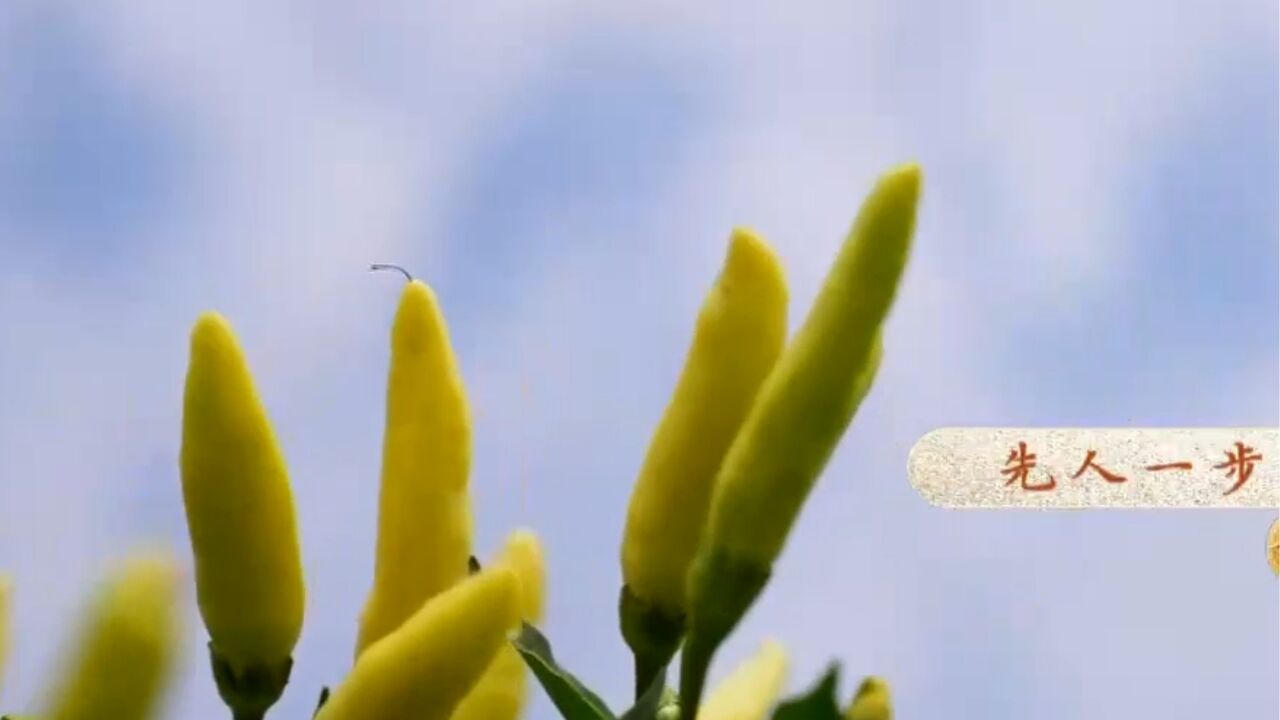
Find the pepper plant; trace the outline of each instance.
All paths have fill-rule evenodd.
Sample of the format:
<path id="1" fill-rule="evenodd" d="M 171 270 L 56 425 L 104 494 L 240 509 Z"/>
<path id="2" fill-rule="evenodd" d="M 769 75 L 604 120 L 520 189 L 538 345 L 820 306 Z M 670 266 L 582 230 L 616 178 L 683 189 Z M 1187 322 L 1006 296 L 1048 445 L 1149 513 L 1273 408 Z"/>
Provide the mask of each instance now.
<path id="1" fill-rule="evenodd" d="M 527 706 L 531 673 L 565 720 L 890 720 L 890 688 L 880 678 L 867 678 L 842 705 L 837 663 L 800 695 L 780 700 L 789 669 L 786 650 L 770 639 L 708 692 L 705 679 L 718 650 L 761 595 L 802 507 L 876 377 L 883 351 L 883 328 L 907 262 L 921 184 L 920 168 L 906 164 L 883 175 L 871 190 L 796 336 L 786 338 L 788 293 L 782 266 L 767 242 L 746 228 L 733 231 L 721 271 L 701 308 L 681 375 L 638 472 L 623 528 L 618 628 L 634 659 L 634 695 L 620 713 L 558 662 L 541 630 L 546 582 L 543 552 L 534 531 L 513 529 L 499 555 L 482 562 L 472 554 L 470 410 L 443 314 L 430 287 L 408 276 L 392 328 L 373 581 L 357 625 L 352 667 L 332 691 L 322 688 L 314 720 L 516 720 Z M 195 595 L 206 630 L 213 681 L 233 720 L 263 720 L 288 685 L 306 597 L 295 509 L 286 464 L 232 327 L 223 316 L 208 312 L 194 323 L 184 397 L 180 473 L 194 567 Z M 135 555 L 112 572 L 86 610 L 81 632 L 33 717 L 43 720 L 149 720 L 155 718 L 179 648 L 180 561 L 170 552 Z M 0 577 L 0 671 L 6 656 L 9 585 Z M 681 672 L 668 683 L 668 668 L 679 654 Z"/>

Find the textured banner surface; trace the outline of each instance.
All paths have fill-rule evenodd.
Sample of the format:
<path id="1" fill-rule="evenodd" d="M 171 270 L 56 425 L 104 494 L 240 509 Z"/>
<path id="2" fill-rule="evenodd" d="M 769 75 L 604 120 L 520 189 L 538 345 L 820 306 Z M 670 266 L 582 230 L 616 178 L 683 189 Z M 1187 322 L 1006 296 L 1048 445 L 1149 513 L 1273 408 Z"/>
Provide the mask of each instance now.
<path id="1" fill-rule="evenodd" d="M 1280 431 L 1274 428 L 942 428 L 926 434 L 912 448 L 908 463 L 911 484 L 932 504 L 952 508 L 1280 508 Z"/>

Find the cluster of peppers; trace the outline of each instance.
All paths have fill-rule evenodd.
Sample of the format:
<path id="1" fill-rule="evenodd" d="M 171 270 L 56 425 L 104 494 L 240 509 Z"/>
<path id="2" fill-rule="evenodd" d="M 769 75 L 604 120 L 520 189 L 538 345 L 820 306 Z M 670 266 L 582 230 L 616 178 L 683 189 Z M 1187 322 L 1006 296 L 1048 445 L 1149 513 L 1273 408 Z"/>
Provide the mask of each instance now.
<path id="1" fill-rule="evenodd" d="M 410 278 L 393 321 L 373 584 L 359 619 L 352 668 L 333 692 L 323 689 L 314 720 L 515 720 L 527 705 L 530 670 L 566 720 L 890 720 L 889 687 L 868 677 L 845 707 L 836 701 L 836 666 L 808 693 L 780 702 L 788 665 L 785 649 L 771 640 L 708 693 L 703 690 L 712 658 L 766 586 L 773 566 L 810 491 L 876 377 L 882 351 L 882 329 L 907 262 L 921 184 L 919 167 L 907 164 L 885 174 L 872 189 L 797 335 L 787 342 L 787 288 L 779 259 L 765 241 L 747 229 L 734 230 L 723 267 L 699 314 L 682 374 L 645 456 L 629 505 L 622 545 L 621 633 L 635 658 L 635 704 L 621 716 L 558 664 L 540 631 L 547 575 L 538 537 L 525 528 L 512 531 L 498 556 L 482 564 L 473 555 L 469 485 L 472 419 L 443 316 L 431 288 Z M 223 317 L 207 312 L 194 325 L 185 390 L 180 468 L 199 610 L 207 630 L 213 678 L 234 720 L 262 720 L 287 684 L 303 620 L 306 593 L 294 503 L 285 462 L 233 330 Z M 114 569 L 87 608 L 80 635 L 34 717 L 43 720 L 148 720 L 157 714 L 180 647 L 182 571 L 172 553 L 137 553 Z M 0 670 L 5 657 L 8 585 L 0 578 Z M 680 653 L 678 692 L 667 686 L 667 668 Z"/>

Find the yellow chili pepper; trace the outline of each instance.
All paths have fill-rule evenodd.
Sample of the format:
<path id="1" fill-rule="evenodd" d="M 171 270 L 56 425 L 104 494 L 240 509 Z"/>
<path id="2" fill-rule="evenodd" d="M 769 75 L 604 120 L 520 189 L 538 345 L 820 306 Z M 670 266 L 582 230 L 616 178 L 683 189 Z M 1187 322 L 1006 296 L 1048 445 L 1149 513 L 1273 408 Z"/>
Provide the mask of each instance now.
<path id="1" fill-rule="evenodd" d="M 880 678 L 871 677 L 864 680 L 844 715 L 845 720 L 892 720 L 893 714 L 889 686 Z"/>
<path id="2" fill-rule="evenodd" d="M 449 340 L 447 326 L 432 290 L 416 279 L 405 286 L 392 330 L 374 583 L 361 616 L 356 655 L 399 626 L 427 600 L 466 577 L 471 547 L 472 521 L 467 487 L 471 461 L 471 423 L 466 395 Z"/>
<path id="3" fill-rule="evenodd" d="M 0 689 L 3 689 L 3 675 L 7 658 L 9 642 L 9 609 L 11 590 L 11 586 L 7 578 L 0 576 Z"/>
<path id="4" fill-rule="evenodd" d="M 514 720 L 519 717 L 527 702 L 528 671 L 527 666 L 519 654 L 509 643 L 502 647 L 485 673 L 455 711 L 451 720 Z M 520 583 L 521 612 L 523 620 L 535 625 L 541 622 L 544 608 L 545 569 L 541 547 L 535 535 L 528 530 L 517 530 L 510 535 L 496 564 L 513 568 Z"/>
<path id="5" fill-rule="evenodd" d="M 545 604 L 546 575 L 544 557 L 541 545 L 536 535 L 531 530 L 519 529 L 510 534 L 502 552 L 496 560 L 495 564 L 510 566 L 514 570 L 521 585 L 521 611 L 523 619 L 532 624 L 542 622 Z"/>
<path id="6" fill-rule="evenodd" d="M 899 167 L 881 178 L 865 202 L 806 319 L 763 384 L 747 418 L 726 455 L 716 479 L 704 540 L 689 573 L 688 634 L 682 657 L 681 697 L 687 708 L 696 713 L 707 667 L 718 645 L 731 632 L 762 591 L 799 511 L 875 378 L 881 355 L 881 328 L 890 309 L 907 262 L 921 182 L 920 170 L 915 164 Z"/>
<path id="7" fill-rule="evenodd" d="M 367 648 L 318 714 L 316 720 L 443 720 L 451 716 L 458 704 L 472 689 L 506 643 L 509 632 L 519 624 L 521 612 L 521 584 L 514 569 L 504 565 L 494 565 L 479 572 L 429 600 L 401 626 Z"/>
<path id="8" fill-rule="evenodd" d="M 741 664 L 720 684 L 710 692 L 697 716 L 698 720 L 764 720 L 769 714 L 784 687 L 788 670 L 788 660 L 784 648 L 774 641 L 766 641 L 754 656 Z"/>
<path id="9" fill-rule="evenodd" d="M 52 689 L 39 716 L 45 720 L 143 720 L 154 717 L 179 652 L 178 574 L 175 563 L 166 556 L 137 556 L 114 571 L 89 608 L 74 652 L 65 662 L 63 675 Z"/>
<path id="10" fill-rule="evenodd" d="M 230 324 L 213 312 L 199 317 L 192 334 L 190 364 L 186 380 L 181 461 L 183 493 L 194 558 L 199 609 L 211 637 L 215 671 L 225 700 L 229 682 L 266 673 L 282 691 L 304 617 L 305 591 L 293 499 L 285 462 Z M 275 698 L 261 700 L 269 707 Z"/>
<path id="11" fill-rule="evenodd" d="M 776 558 L 803 503 L 872 383 L 879 357 L 880 328 L 889 311 L 907 261 L 920 185 L 920 168 L 910 164 L 882 176 L 865 203 L 805 321 L 760 390 L 756 403 L 729 451 L 718 478 L 709 521 L 711 543 L 741 559 L 751 559 L 768 568 Z"/>
<path id="12" fill-rule="evenodd" d="M 693 339 L 678 384 L 654 435 L 631 497 L 622 547 L 623 580 L 635 598 L 675 618 L 684 614 L 686 576 L 704 528 L 715 476 L 760 387 L 781 352 L 787 330 L 787 292 L 783 270 L 770 246 L 751 231 L 739 228 L 733 232 L 723 267 L 700 311 Z"/>

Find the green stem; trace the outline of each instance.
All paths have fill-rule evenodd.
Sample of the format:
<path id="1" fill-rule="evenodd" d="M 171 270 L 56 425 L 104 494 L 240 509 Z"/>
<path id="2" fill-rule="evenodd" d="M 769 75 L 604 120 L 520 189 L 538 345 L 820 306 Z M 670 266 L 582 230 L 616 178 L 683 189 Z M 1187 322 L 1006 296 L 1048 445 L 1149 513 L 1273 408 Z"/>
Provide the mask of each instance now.
<path id="1" fill-rule="evenodd" d="M 680 691 L 682 720 L 694 720 L 701 701 L 710 664 L 717 649 L 734 630 L 768 583 L 771 569 L 749 559 L 738 558 L 725 549 L 713 547 L 701 553 L 690 572 L 690 598 L 687 619 L 687 635 L 682 653 Z"/>
<path id="2" fill-rule="evenodd" d="M 638 702 L 655 682 L 665 681 L 666 669 L 680 645 L 684 632 L 684 617 L 667 612 L 660 609 L 633 594 L 628 586 L 624 586 L 620 594 L 619 609 L 620 628 L 624 639 L 634 655 L 635 681 L 635 697 Z"/>
<path id="3" fill-rule="evenodd" d="M 680 715 L 682 720 L 695 720 L 698 712 L 712 658 L 720 641 L 706 641 L 700 634 L 692 633 L 686 642 L 682 652 L 680 686 Z"/>
<path id="4" fill-rule="evenodd" d="M 657 682 L 661 676 L 665 676 L 666 666 L 670 659 L 669 657 L 664 662 L 658 662 L 656 658 L 636 655 L 635 660 L 635 699 L 639 701 L 656 680 Z"/>

